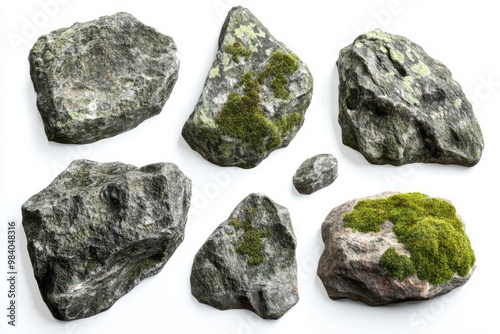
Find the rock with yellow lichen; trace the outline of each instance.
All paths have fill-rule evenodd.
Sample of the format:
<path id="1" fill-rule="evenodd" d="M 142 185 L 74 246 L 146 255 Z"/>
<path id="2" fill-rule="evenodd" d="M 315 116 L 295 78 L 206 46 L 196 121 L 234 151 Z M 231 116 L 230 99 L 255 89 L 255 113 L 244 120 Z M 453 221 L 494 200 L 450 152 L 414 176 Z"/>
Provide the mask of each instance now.
<path id="1" fill-rule="evenodd" d="M 333 209 L 322 224 L 322 237 L 325 244 L 325 249 L 319 261 L 318 274 L 330 298 L 335 299 L 349 298 L 374 306 L 413 300 L 426 300 L 448 292 L 466 283 L 471 276 L 475 267 L 475 255 L 463 224 L 451 203 L 443 199 L 433 198 L 421 193 L 382 193 L 368 198 L 349 201 Z"/>
<path id="2" fill-rule="evenodd" d="M 289 49 L 274 37 L 250 11 L 242 7 L 235 7 L 229 13 L 222 28 L 219 39 L 219 47 L 198 102 L 183 128 L 182 135 L 190 146 L 207 160 L 221 166 L 238 166 L 244 168 L 254 168 L 274 150 L 287 146 L 295 136 L 303 124 L 305 114 L 312 97 L 313 79 L 306 65 Z"/>
<path id="3" fill-rule="evenodd" d="M 48 139 L 55 142 L 77 144 L 90 143 L 119 134 L 134 128 L 147 119 L 160 113 L 172 91 L 178 76 L 180 62 L 176 45 L 173 39 L 142 23 L 130 14 L 122 12 L 83 23 L 76 23 L 70 27 L 57 30 L 42 36 L 37 40 L 29 54 L 30 72 L 37 98 L 37 104 Z"/>
<path id="4" fill-rule="evenodd" d="M 344 144 L 360 152 L 370 163 L 400 165 L 418 162 L 424 162 L 470 166 L 477 164 L 480 159 L 484 145 L 482 133 L 471 106 L 460 86 L 452 77 L 451 73 L 445 65 L 429 56 L 420 46 L 402 36 L 392 35 L 379 30 L 362 34 L 350 45 L 341 50 L 337 64 L 339 75 L 339 121 L 342 131 L 342 139 Z"/>

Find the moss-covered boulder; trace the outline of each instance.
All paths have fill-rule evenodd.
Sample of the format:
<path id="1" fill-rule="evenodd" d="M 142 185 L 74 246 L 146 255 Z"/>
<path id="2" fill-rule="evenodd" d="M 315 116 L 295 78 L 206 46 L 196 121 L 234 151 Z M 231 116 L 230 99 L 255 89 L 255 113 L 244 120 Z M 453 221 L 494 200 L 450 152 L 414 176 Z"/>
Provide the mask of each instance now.
<path id="1" fill-rule="evenodd" d="M 37 40 L 29 54 L 31 77 L 37 96 L 37 105 L 49 140 L 64 143 L 90 143 L 122 133 L 136 127 L 145 120 L 160 113 L 170 94 L 178 77 L 179 63 L 177 48 L 173 39 L 142 23 L 128 13 L 119 13 L 83 23 L 76 23 L 70 27 L 57 30 L 42 36 Z"/>
<path id="2" fill-rule="evenodd" d="M 475 256 L 462 222 L 458 216 L 454 207 L 450 202 L 418 193 L 382 193 L 365 199 L 349 201 L 333 209 L 322 224 L 322 233 L 325 249 L 320 259 L 318 273 L 331 299 L 348 298 L 361 301 L 370 305 L 381 305 L 412 300 L 424 300 L 446 293 L 468 281 L 475 266 Z"/>
<path id="3" fill-rule="evenodd" d="M 337 64 L 339 75 L 339 121 L 342 131 L 342 139 L 344 144 L 360 152 L 370 163 L 400 165 L 418 162 L 423 162 L 472 166 L 480 160 L 483 148 L 483 136 L 470 104 L 460 86 L 453 78 L 447 67 L 427 54 L 420 46 L 404 37 L 376 30 L 361 35 L 350 45 L 341 50 Z"/>
<path id="4" fill-rule="evenodd" d="M 278 319 L 298 302 L 297 267 L 295 255 L 296 241 L 288 210 L 279 205 L 263 194 L 250 194 L 234 210 L 228 219 L 217 227 L 197 253 L 193 263 L 191 275 L 191 290 L 193 295 L 199 301 L 221 310 L 234 309 L 249 309 L 265 319 Z"/>
<path id="5" fill-rule="evenodd" d="M 220 33 L 218 50 L 198 102 L 183 128 L 182 135 L 191 147 L 209 161 L 220 166 L 238 166 L 244 168 L 254 168 L 274 150 L 287 146 L 297 133 L 304 121 L 304 117 L 312 97 L 313 79 L 306 65 L 288 48 L 274 37 L 250 11 L 241 7 L 235 7 L 229 13 Z"/>

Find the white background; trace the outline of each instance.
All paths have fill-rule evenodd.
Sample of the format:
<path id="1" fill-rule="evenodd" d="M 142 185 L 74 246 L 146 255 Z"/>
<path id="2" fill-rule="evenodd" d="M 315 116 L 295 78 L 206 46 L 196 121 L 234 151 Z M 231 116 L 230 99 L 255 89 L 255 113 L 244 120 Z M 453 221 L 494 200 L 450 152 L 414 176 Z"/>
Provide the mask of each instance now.
<path id="1" fill-rule="evenodd" d="M 498 333 L 498 308 L 496 302 L 500 296 L 497 286 L 499 221 L 497 207 L 499 183 L 494 155 L 500 143 L 498 130 L 500 93 L 499 40 L 500 23 L 495 1 L 411 1 L 407 0 L 327 1 L 211 0 L 175 1 L 31 0 L 27 1 L 2 1 L 0 5 L 0 79 L 0 311 L 0 333 L 61 334 L 106 333 L 288 333 L 293 332 L 330 333 Z M 160 273 L 144 281 L 122 298 L 109 310 L 91 318 L 63 323 L 54 319 L 41 299 L 26 251 L 26 239 L 21 226 L 21 205 L 32 195 L 45 188 L 73 159 L 86 158 L 102 162 L 119 161 L 139 166 L 160 161 L 175 162 L 194 182 L 194 194 L 184 241 Z M 401 167 L 371 165 L 357 152 L 342 145 L 338 121 L 338 76 L 335 64 L 340 50 L 361 33 L 377 27 L 410 38 L 449 67 L 471 101 L 484 135 L 485 147 L 481 161 L 473 168 L 427 164 L 414 164 Z M 65 145 L 47 141 L 35 103 L 36 97 L 29 75 L 28 52 L 38 37 L 53 30 L 118 12 L 126 10 L 143 22 L 174 38 L 181 55 L 180 77 L 161 114 L 148 120 L 129 132 L 88 145 Z M 451 199 L 465 223 L 477 258 L 477 269 L 468 283 L 446 295 L 424 302 L 412 302 L 382 307 L 370 307 L 358 302 L 330 300 L 316 274 L 318 258 L 324 247 L 319 233 L 322 222 L 332 208 L 352 198 L 368 196 L 387 190 L 416 191 Z M 234 5 L 243 5 L 250 9 L 276 37 L 286 44 L 307 63 L 314 77 L 314 95 L 303 126 L 289 147 L 276 151 L 255 169 L 223 168 L 210 164 L 189 148 L 181 135 L 181 128 L 196 103 L 214 56 L 219 32 L 227 12 Z M 246 310 L 220 311 L 196 301 L 190 293 L 189 276 L 194 255 L 212 231 L 225 220 L 236 205 L 251 192 L 262 192 L 289 209 L 298 241 L 297 255 L 300 301 L 278 321 L 263 320 Z M 333 185 L 309 196 L 299 195 L 292 185 L 292 176 L 302 160 L 322 152 L 335 154 L 339 161 L 339 176 Z M 7 261 L 6 225 L 9 220 L 17 221 L 18 269 L 17 328 L 7 327 Z"/>

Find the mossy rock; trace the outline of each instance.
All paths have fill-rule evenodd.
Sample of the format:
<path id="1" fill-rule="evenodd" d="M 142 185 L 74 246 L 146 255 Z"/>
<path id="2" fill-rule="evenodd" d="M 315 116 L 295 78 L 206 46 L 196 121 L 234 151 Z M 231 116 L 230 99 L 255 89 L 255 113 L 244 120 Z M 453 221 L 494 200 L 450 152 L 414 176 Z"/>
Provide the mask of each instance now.
<path id="1" fill-rule="evenodd" d="M 191 273 L 191 290 L 194 297 L 201 302 L 222 310 L 233 309 L 247 309 L 266 319 L 278 319 L 298 302 L 297 267 L 295 255 L 296 241 L 288 210 L 262 194 L 250 194 L 235 208 L 227 220 L 219 225 L 196 254 Z"/>
<path id="2" fill-rule="evenodd" d="M 370 305 L 379 305 L 410 300 L 423 300 L 448 292 L 468 281 L 475 266 L 475 256 L 462 222 L 457 215 L 455 207 L 447 200 L 432 197 L 419 193 L 383 193 L 369 198 L 349 201 L 334 209 L 325 220 L 322 227 L 322 234 L 326 249 L 321 257 L 318 273 L 332 299 L 349 298 L 362 301 Z"/>
<path id="3" fill-rule="evenodd" d="M 219 48 L 198 102 L 183 128 L 182 135 L 191 147 L 209 161 L 220 166 L 238 166 L 244 168 L 254 168 L 274 150 L 287 146 L 303 125 L 306 111 L 312 98 L 313 79 L 306 65 L 292 51 L 279 41 L 245 8 L 235 7 L 229 13 L 223 26 L 219 39 Z"/>

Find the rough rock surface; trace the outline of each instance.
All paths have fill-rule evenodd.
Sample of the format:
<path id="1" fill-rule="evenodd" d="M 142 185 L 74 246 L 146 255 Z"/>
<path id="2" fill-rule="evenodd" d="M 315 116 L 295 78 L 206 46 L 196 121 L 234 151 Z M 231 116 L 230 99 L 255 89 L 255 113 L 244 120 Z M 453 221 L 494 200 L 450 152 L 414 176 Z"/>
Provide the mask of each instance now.
<path id="1" fill-rule="evenodd" d="M 331 154 L 319 154 L 305 160 L 297 170 L 293 177 L 293 183 L 298 192 L 302 194 L 310 194 L 316 191 L 332 184 L 338 176 L 338 163 L 336 158 Z"/>
<path id="2" fill-rule="evenodd" d="M 191 182 L 176 165 L 168 163 L 156 163 L 139 168 L 121 163 L 98 163 L 86 160 L 76 160 L 46 188 L 32 197 L 22 206 L 23 226 L 27 237 L 29 254 L 41 294 L 54 317 L 61 320 L 69 320 L 89 317 L 106 310 L 142 280 L 159 272 L 182 241 L 191 197 Z"/>
<path id="3" fill-rule="evenodd" d="M 305 112 L 311 102 L 313 87 L 313 79 L 306 65 L 282 43 L 274 38 L 258 19 L 245 8 L 235 7 L 229 13 L 222 28 L 219 39 L 219 48 L 198 102 L 183 128 L 182 135 L 190 146 L 207 160 L 221 166 L 238 166 L 244 168 L 254 168 L 274 150 L 287 146 L 297 133 L 304 121 Z"/>
<path id="4" fill-rule="evenodd" d="M 337 63 L 339 74 L 339 121 L 342 131 L 342 139 L 344 144 L 360 152 L 370 163 L 400 165 L 418 162 L 424 162 L 473 166 L 480 160 L 483 147 L 483 136 L 470 104 L 458 83 L 453 79 L 450 71 L 440 62 L 432 58 L 418 45 L 404 37 L 376 30 L 359 36 L 352 44 L 341 50 Z"/>
<path id="5" fill-rule="evenodd" d="M 417 255 L 412 253 L 399 241 L 395 234 L 392 222 L 386 221 L 380 225 L 380 231 L 364 233 L 345 226 L 344 218 L 347 213 L 352 212 L 360 200 L 355 199 L 347 202 L 333 209 L 326 218 L 322 226 L 322 237 L 326 247 L 320 258 L 318 269 L 318 275 L 322 281 L 330 298 L 335 299 L 349 298 L 353 300 L 361 301 L 369 305 L 375 306 L 412 300 L 426 300 L 439 295 L 444 294 L 466 283 L 471 276 L 475 267 L 471 267 L 467 275 L 461 276 L 455 273 L 451 275 L 451 279 L 441 284 L 433 285 L 427 280 L 420 280 L 421 273 L 417 270 L 417 274 L 409 272 L 405 278 L 397 278 L 381 265 L 381 259 L 386 251 L 396 251 L 397 256 L 406 260 Z M 435 244 L 423 246 L 429 250 L 436 248 L 436 253 L 427 259 L 432 262 L 440 258 L 435 255 L 444 253 L 447 249 L 439 248 Z M 377 199 L 386 198 L 397 193 L 385 192 L 366 199 Z M 431 226 L 425 232 L 427 239 L 433 230 Z"/>
<path id="6" fill-rule="evenodd" d="M 250 194 L 234 210 L 228 219 L 215 230 L 196 254 L 191 273 L 191 292 L 199 301 L 221 310 L 234 309 L 249 309 L 265 319 L 278 319 L 298 302 L 297 269 L 295 254 L 296 242 L 288 210 L 274 202 L 263 194 Z"/>
<path id="7" fill-rule="evenodd" d="M 31 50 L 29 56 L 31 78 L 37 95 L 37 105 L 49 140 L 64 143 L 89 143 L 119 134 L 134 128 L 146 119 L 160 113 L 172 90 L 178 76 L 179 66 L 178 52 L 173 39 L 140 22 L 128 13 L 118 13 L 85 23 L 76 23 L 71 27 L 57 30 L 39 38 Z"/>

